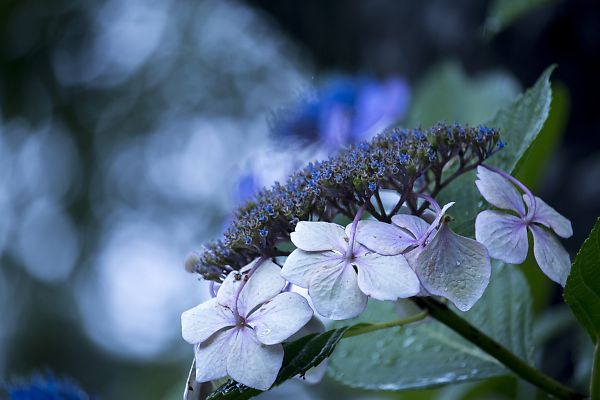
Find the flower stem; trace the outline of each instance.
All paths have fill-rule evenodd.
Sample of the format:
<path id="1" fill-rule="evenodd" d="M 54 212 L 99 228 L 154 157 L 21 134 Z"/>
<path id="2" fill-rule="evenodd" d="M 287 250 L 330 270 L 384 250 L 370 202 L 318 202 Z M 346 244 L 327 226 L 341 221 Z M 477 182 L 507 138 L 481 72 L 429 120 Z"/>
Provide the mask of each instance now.
<path id="1" fill-rule="evenodd" d="M 600 341 L 597 341 L 595 347 L 593 363 L 591 374 L 590 385 L 590 399 L 600 399 Z"/>
<path id="2" fill-rule="evenodd" d="M 344 338 L 352 337 L 376 331 L 397 326 L 401 326 L 416 322 L 424 319 L 428 314 L 426 310 L 406 318 L 382 323 L 372 324 L 363 324 L 355 326 L 351 328 L 344 334 Z"/>
<path id="3" fill-rule="evenodd" d="M 430 316 L 442 323 L 493 357 L 518 376 L 549 394 L 560 399 L 583 399 L 585 396 L 546 375 L 518 357 L 499 343 L 475 327 L 448 308 L 446 305 L 432 298 L 413 298 L 416 304 L 423 309 L 428 311 Z"/>

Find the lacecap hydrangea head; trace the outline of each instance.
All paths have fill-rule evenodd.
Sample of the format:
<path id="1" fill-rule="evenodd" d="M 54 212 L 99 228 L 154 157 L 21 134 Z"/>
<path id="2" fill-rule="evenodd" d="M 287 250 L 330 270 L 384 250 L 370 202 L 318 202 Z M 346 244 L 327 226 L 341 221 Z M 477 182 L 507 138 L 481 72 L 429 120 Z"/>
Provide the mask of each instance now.
<path id="1" fill-rule="evenodd" d="M 211 280 L 222 281 L 229 270 L 225 266 L 235 269 L 239 269 L 257 257 L 279 255 L 277 244 L 290 241 L 290 235 L 299 221 L 315 219 L 330 222 L 338 213 L 353 219 L 359 204 L 370 205 L 370 198 L 381 189 L 392 189 L 400 194 L 411 192 L 441 176 L 443 170 L 455 166 L 481 163 L 498 149 L 499 133 L 497 129 L 440 123 L 428 129 L 391 129 L 377 136 L 370 141 L 351 146 L 326 160 L 310 163 L 303 169 L 292 175 L 284 182 L 277 182 L 269 189 L 264 189 L 240 207 L 235 213 L 232 223 L 221 240 L 208 244 L 190 269 Z M 367 207 L 368 213 L 376 211 Z"/>

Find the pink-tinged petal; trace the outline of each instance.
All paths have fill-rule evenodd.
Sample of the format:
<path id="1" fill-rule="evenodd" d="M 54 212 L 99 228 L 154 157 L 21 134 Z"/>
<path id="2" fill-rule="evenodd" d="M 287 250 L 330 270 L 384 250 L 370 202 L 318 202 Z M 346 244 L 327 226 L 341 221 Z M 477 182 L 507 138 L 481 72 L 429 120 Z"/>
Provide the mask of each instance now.
<path id="1" fill-rule="evenodd" d="M 451 231 L 447 223 L 443 223 L 432 240 L 423 250 L 417 259 L 416 272 L 423 286 L 429 293 L 447 298 L 461 311 L 468 311 L 482 295 L 489 282 L 491 271 L 490 259 L 486 248 L 480 243 L 474 240 L 460 236 Z"/>
<path id="2" fill-rule="evenodd" d="M 312 318 L 313 314 L 312 309 L 305 298 L 296 293 L 286 292 L 278 295 L 268 302 L 260 306 L 246 321 L 248 325 L 252 327 L 259 341 L 264 344 L 270 345 L 280 343 L 284 341 L 301 329 Z"/>
<path id="3" fill-rule="evenodd" d="M 347 246 L 347 238 L 344 231 L 344 227 L 334 223 L 315 221 L 300 221 L 296 226 L 295 231 L 290 234 L 292 243 L 298 248 L 307 251 L 322 251 L 331 250 L 344 251 Z"/>
<path id="4" fill-rule="evenodd" d="M 216 297 L 182 313 L 181 317 L 182 331 L 182 338 L 189 343 L 194 344 L 203 342 L 216 332 L 226 327 L 235 325 L 235 320 L 232 313 L 228 308 L 224 307 L 218 303 Z"/>
<path id="5" fill-rule="evenodd" d="M 536 208 L 534 216 L 532 220 L 534 223 L 538 223 L 550 228 L 559 236 L 563 238 L 570 238 L 573 234 L 573 229 L 570 221 L 546 203 L 540 197 L 535 196 Z M 531 207 L 529 197 L 524 195 L 523 198 L 529 209 Z"/>
<path id="6" fill-rule="evenodd" d="M 359 221 L 356 234 L 356 241 L 370 249 L 382 255 L 395 255 L 399 254 L 409 247 L 414 244 L 415 240 L 413 236 L 407 232 L 393 225 L 377 221 L 366 220 Z"/>
<path id="7" fill-rule="evenodd" d="M 403 255 L 389 256 L 385 256 L 375 253 L 365 252 L 356 257 L 352 264 L 357 266 L 358 270 L 358 285 L 362 292 L 378 300 L 396 300 L 399 298 L 406 298 L 416 295 L 420 289 L 420 284 L 419 280 Z"/>
<path id="8" fill-rule="evenodd" d="M 316 271 L 312 277 L 309 286 L 309 294 L 312 299 L 314 307 L 319 314 L 327 318 L 335 320 L 340 320 L 352 318 L 358 315 L 365 309 L 367 302 L 367 296 L 360 291 L 357 282 L 357 275 L 353 268 L 342 261 L 339 265 L 331 267 L 323 267 Z"/>
<path id="9" fill-rule="evenodd" d="M 199 382 L 205 382 L 225 377 L 227 374 L 227 358 L 235 338 L 237 329 L 235 328 L 219 332 L 208 340 L 200 344 L 195 346 L 196 374 L 196 380 Z"/>
<path id="10" fill-rule="evenodd" d="M 491 204 L 501 209 L 516 211 L 519 215 L 524 216 L 526 212 L 521 196 L 513 184 L 499 174 L 491 171 L 484 167 L 478 165 L 477 172 L 477 177 L 476 184 L 482 196 Z"/>
<path id="11" fill-rule="evenodd" d="M 535 225 L 530 225 L 529 228 L 532 232 L 534 244 L 534 256 L 541 270 L 552 280 L 560 284 L 564 287 L 571 268 L 571 263 L 569 255 L 564 248 L 555 235 L 543 228 Z"/>
<path id="12" fill-rule="evenodd" d="M 408 215 L 400 214 L 392 217 L 392 223 L 397 226 L 410 232 L 414 238 L 418 239 L 422 237 L 426 232 L 430 224 L 421 218 L 413 215 Z M 435 218 L 433 216 L 432 222 Z"/>
<path id="13" fill-rule="evenodd" d="M 240 294 L 238 302 L 238 308 L 240 315 L 246 316 L 258 306 L 270 300 L 279 294 L 285 286 L 286 282 L 281 275 L 281 268 L 269 259 L 263 262 L 255 271 L 245 285 Z"/>
<path id="14" fill-rule="evenodd" d="M 502 212 L 487 210 L 478 214 L 475 224 L 475 232 L 476 240 L 481 243 L 488 249 L 489 255 L 493 258 L 512 264 L 520 264 L 526 260 L 528 249 L 528 243 L 526 226 L 525 222 L 518 217 Z"/>
<path id="15" fill-rule="evenodd" d="M 308 288 L 311 276 L 320 267 L 339 264 L 343 257 L 341 253 L 332 251 L 314 252 L 308 252 L 298 249 L 296 249 L 288 256 L 281 270 L 281 275 L 290 282 L 301 287 Z"/>
<path id="16" fill-rule="evenodd" d="M 236 381 L 250 387 L 264 391 L 269 389 L 275 381 L 282 364 L 284 352 L 282 344 L 270 345 L 263 345 L 257 338 L 253 331 L 249 328 L 244 328 L 238 330 L 235 340 L 227 359 L 227 373 Z"/>

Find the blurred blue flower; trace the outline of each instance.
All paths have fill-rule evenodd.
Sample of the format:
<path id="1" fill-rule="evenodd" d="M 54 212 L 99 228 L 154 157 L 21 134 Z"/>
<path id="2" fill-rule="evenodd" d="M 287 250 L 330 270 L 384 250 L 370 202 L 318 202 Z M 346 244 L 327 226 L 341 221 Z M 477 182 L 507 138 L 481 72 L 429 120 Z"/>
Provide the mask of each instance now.
<path id="1" fill-rule="evenodd" d="M 58 377 L 53 372 L 35 373 L 29 380 L 11 384 L 6 386 L 6 393 L 9 400 L 87 400 L 91 398 L 71 379 Z"/>
<path id="2" fill-rule="evenodd" d="M 268 185 L 274 180 L 283 179 L 297 168 L 313 158 L 322 158 L 344 146 L 372 138 L 376 134 L 402 119 L 407 111 L 410 98 L 410 91 L 406 81 L 396 76 L 381 80 L 364 77 L 338 77 L 331 79 L 315 91 L 304 96 L 297 102 L 284 108 L 276 114 L 272 122 L 272 133 L 278 140 L 278 151 L 290 153 L 283 160 L 277 159 L 277 168 L 261 166 L 257 164 L 272 164 L 256 158 L 245 168 L 239 179 L 237 187 L 237 199 L 243 201 L 256 194 L 261 187 Z M 302 150 L 294 146 L 293 139 L 301 141 L 303 145 L 313 144 L 309 147 L 303 146 Z M 281 138 L 288 138 L 288 142 L 281 146 Z"/>
<path id="3" fill-rule="evenodd" d="M 410 92 L 406 81 L 397 77 L 391 77 L 382 81 L 367 77 L 337 77 L 327 82 L 312 96 L 308 96 L 295 105 L 286 109 L 278 115 L 274 122 L 273 130 L 275 135 L 292 136 L 317 142 L 327 150 L 333 151 L 342 146 L 369 138 L 393 123 L 401 120 L 405 113 L 409 102 Z"/>

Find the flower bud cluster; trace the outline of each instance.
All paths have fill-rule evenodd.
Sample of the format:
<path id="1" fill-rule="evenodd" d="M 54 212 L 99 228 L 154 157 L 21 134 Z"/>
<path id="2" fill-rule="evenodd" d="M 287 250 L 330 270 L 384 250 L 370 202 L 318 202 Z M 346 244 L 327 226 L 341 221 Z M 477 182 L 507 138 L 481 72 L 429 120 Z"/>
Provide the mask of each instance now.
<path id="1" fill-rule="evenodd" d="M 298 221 L 316 219 L 330 222 L 338 213 L 352 218 L 361 204 L 370 204 L 371 197 L 381 189 L 394 189 L 400 194 L 412 192 L 414 184 L 424 178 L 432 182 L 440 182 L 444 168 L 456 165 L 460 168 L 469 165 L 479 164 L 503 145 L 499 138 L 498 130 L 482 126 L 472 127 L 440 123 L 428 129 L 391 129 L 377 136 L 371 141 L 358 144 L 325 161 L 310 163 L 307 167 L 291 176 L 285 183 L 277 183 L 270 189 L 264 189 L 238 209 L 224 239 L 208 245 L 191 270 L 200 273 L 205 279 L 222 280 L 227 270 L 226 265 L 237 270 L 257 257 L 279 255 L 275 245 L 288 240 Z"/>

